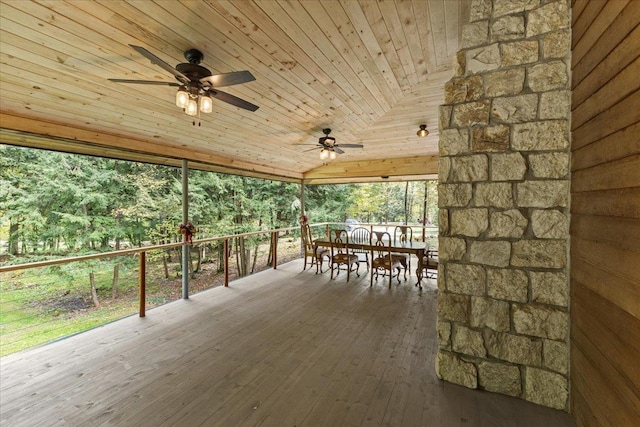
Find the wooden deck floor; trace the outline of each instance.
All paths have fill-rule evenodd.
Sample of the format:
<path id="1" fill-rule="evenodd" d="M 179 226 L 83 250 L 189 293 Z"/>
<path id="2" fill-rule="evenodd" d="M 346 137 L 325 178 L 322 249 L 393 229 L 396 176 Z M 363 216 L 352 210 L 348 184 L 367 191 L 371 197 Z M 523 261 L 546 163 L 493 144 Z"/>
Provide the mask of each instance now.
<path id="1" fill-rule="evenodd" d="M 439 381 L 434 374 L 436 288 L 432 281 L 421 293 L 410 281 L 389 288 L 382 280 L 371 289 L 367 275 L 347 283 L 344 274 L 333 280 L 309 271 L 301 272 L 302 262 L 296 261 L 233 283 L 229 288 L 218 288 L 148 311 L 146 318 L 130 317 L 58 342 L 1 359 L 0 424 L 8 426 L 64 425 L 73 426 L 119 425 L 132 426 L 362 426 L 574 426 L 568 415 L 514 398 L 472 390 Z"/>

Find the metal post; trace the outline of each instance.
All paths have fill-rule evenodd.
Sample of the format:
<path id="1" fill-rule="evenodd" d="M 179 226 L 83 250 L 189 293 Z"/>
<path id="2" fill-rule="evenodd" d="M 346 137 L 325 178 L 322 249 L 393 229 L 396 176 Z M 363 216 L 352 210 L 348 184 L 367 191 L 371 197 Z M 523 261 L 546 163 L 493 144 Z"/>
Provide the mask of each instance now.
<path id="1" fill-rule="evenodd" d="M 272 233 L 273 256 L 273 269 L 277 269 L 277 246 L 279 233 L 280 232 L 276 231 Z"/>
<path id="2" fill-rule="evenodd" d="M 301 211 L 301 215 L 306 215 L 305 200 L 305 187 L 304 180 L 301 181 L 300 191 Z M 300 256 L 304 256 L 305 251 L 304 242 L 301 234 L 300 239 Z M 301 232 L 302 234 L 302 228 L 301 226 Z"/>
<path id="3" fill-rule="evenodd" d="M 229 239 L 224 239 L 223 249 L 224 251 L 224 255 L 223 260 L 224 264 L 224 286 L 228 288 L 229 282 Z"/>
<path id="4" fill-rule="evenodd" d="M 139 317 L 145 317 L 146 301 L 146 252 L 142 251 L 139 255 Z"/>
<path id="5" fill-rule="evenodd" d="M 423 215 L 422 226 L 423 224 L 422 233 L 422 242 L 426 242 L 426 237 L 425 235 L 426 231 L 425 226 L 426 228 L 427 209 L 428 203 L 427 205 L 428 199 L 428 181 L 424 181 L 425 186 L 424 191 L 423 211 Z"/>
<path id="6" fill-rule="evenodd" d="M 304 180 L 302 180 L 301 183 L 300 192 L 301 210 L 301 214 L 306 214 L 305 201 L 305 187 Z"/>
<path id="7" fill-rule="evenodd" d="M 182 299 L 189 299 L 189 271 L 190 249 L 189 243 L 182 246 Z M 188 204 L 188 163 L 186 159 L 182 159 L 182 223 L 185 224 L 188 222 L 189 205 Z M 186 233 L 185 235 L 185 242 L 186 240 Z"/>

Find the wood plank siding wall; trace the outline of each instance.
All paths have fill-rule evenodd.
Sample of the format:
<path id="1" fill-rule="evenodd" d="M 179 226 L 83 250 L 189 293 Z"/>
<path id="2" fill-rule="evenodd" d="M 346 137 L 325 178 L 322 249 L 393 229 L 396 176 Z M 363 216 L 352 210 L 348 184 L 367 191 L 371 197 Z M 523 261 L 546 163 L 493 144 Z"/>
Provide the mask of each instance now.
<path id="1" fill-rule="evenodd" d="M 601 1 L 574 0 L 572 15 L 572 144 L 571 271 L 571 412 L 578 426 L 637 426 L 640 421 L 640 95 L 640 1 L 627 0 Z"/>

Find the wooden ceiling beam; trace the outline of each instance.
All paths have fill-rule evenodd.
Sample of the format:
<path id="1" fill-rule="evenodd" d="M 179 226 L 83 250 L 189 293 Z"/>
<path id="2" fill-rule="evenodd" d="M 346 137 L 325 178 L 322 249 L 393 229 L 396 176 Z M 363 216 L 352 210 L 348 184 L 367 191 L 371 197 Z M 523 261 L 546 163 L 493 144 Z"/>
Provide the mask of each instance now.
<path id="1" fill-rule="evenodd" d="M 346 183 L 353 182 L 399 181 L 433 179 L 438 175 L 438 156 L 433 156 L 423 156 L 399 158 L 393 158 L 378 160 L 335 162 L 310 170 L 304 174 L 304 183 L 309 184 Z"/>
<path id="2" fill-rule="evenodd" d="M 175 146 L 162 145 L 151 142 L 104 133 L 10 114 L 2 112 L 0 124 L 0 143 L 76 153 L 174 166 L 180 166 L 182 158 L 199 165 L 198 169 L 278 180 L 299 182 L 302 178 L 302 174 L 286 170 L 279 169 L 195 151 Z"/>

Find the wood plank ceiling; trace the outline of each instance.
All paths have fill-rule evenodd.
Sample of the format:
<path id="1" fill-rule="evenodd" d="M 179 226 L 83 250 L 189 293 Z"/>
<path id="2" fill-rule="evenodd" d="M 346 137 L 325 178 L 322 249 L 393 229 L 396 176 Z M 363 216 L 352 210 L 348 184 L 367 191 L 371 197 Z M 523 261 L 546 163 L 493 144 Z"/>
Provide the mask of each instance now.
<path id="1" fill-rule="evenodd" d="M 285 179 L 323 182 L 356 180 L 384 174 L 398 177 L 434 173 L 438 136 L 437 127 L 438 107 L 443 101 L 443 85 L 451 76 L 461 26 L 468 9 L 467 0 L 329 1 L 109 1 L 2 1 L 0 8 L 0 142 L 179 165 L 181 158 L 188 158 L 198 168 Z M 171 65 L 186 62 L 183 52 L 194 47 L 204 52 L 203 64 L 215 74 L 249 69 L 257 81 L 222 89 L 260 106 L 254 113 L 214 100 L 214 113 L 202 116 L 201 126 L 193 126 L 192 119 L 174 105 L 175 87 L 112 83 L 109 78 L 175 81 L 173 77 L 127 45 L 140 45 Z M 327 126 L 339 144 L 364 144 L 364 149 L 352 148 L 325 166 L 314 146 Z M 425 122 L 431 134 L 426 138 L 418 138 L 415 131 Z"/>

